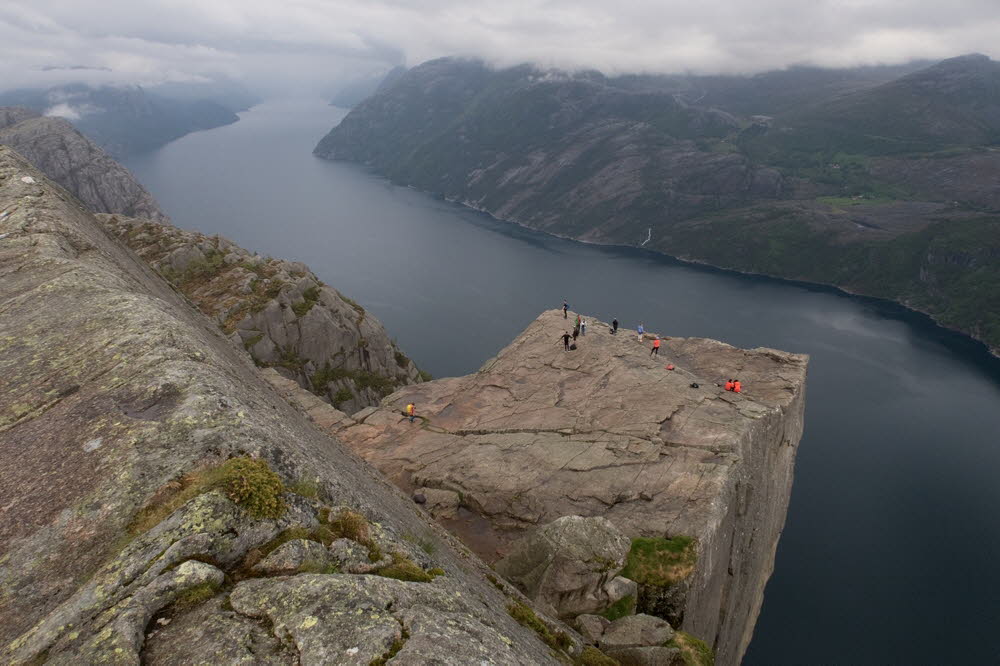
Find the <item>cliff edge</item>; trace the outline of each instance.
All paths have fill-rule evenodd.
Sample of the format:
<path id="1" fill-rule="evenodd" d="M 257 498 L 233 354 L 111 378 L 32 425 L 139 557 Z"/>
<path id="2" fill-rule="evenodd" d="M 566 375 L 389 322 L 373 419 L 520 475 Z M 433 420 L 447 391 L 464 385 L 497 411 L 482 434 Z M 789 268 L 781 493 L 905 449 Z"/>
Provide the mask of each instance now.
<path id="1" fill-rule="evenodd" d="M 0 107 L 0 144 L 10 146 L 51 179 L 68 190 L 94 213 L 116 213 L 166 222 L 168 218 L 145 188 L 135 180 L 131 173 L 98 146 L 79 132 L 67 121 L 61 118 L 45 117 L 28 109 L 13 107 Z"/>
<path id="2" fill-rule="evenodd" d="M 766 349 L 743 350 L 709 339 L 664 337 L 659 356 L 651 356 L 651 344 L 624 330 L 612 336 L 608 326 L 594 320 L 574 351 L 564 351 L 560 335 L 568 327 L 561 311 L 547 311 L 475 374 L 406 387 L 390 396 L 380 408 L 360 411 L 353 419 L 324 416 L 324 425 L 404 490 L 425 498 L 438 519 L 488 562 L 507 555 L 526 531 L 568 515 L 605 517 L 631 538 L 692 539 L 696 564 L 678 583 L 663 591 L 639 584 L 639 610 L 664 616 L 714 647 L 719 664 L 737 664 L 750 640 L 786 514 L 797 446 L 802 433 L 807 356 Z M 737 395 L 718 386 L 731 376 L 741 379 L 745 390 Z M 412 424 L 400 414 L 410 401 L 416 405 L 418 420 Z M 323 409 L 304 405 L 319 423 Z"/>
<path id="3" fill-rule="evenodd" d="M 251 361 L 134 254 L 109 235 L 77 201 L 8 148 L 0 147 L 0 287 L 0 659 L 12 664 L 369 663 L 557 663 L 553 650 L 575 650 L 579 640 L 546 620 L 529 631 L 509 611 L 520 599 L 508 586 L 490 584 L 487 568 L 360 459 L 313 425 L 265 384 Z"/>

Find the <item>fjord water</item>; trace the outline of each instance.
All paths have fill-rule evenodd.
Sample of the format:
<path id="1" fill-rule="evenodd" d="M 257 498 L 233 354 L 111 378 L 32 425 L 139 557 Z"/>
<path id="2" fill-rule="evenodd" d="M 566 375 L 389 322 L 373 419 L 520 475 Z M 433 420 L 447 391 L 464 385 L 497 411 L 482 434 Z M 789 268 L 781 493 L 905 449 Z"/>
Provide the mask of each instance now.
<path id="1" fill-rule="evenodd" d="M 223 235 L 262 254 L 306 262 L 320 277 L 373 312 L 417 364 L 437 376 L 471 373 L 521 331 L 540 311 L 568 300 L 572 310 L 673 336 L 706 336 L 744 347 L 765 346 L 810 354 L 805 433 L 798 453 L 791 507 L 746 664 L 996 663 L 1000 658 L 996 637 L 1000 622 L 1000 363 L 977 344 L 891 304 L 841 295 L 831 290 L 691 266 L 639 250 L 590 246 L 534 233 L 385 181 L 356 166 L 314 159 L 310 150 L 345 113 L 318 100 L 268 102 L 242 115 L 238 124 L 187 136 L 155 152 L 127 163 L 178 226 Z M 592 325 L 586 336 L 608 334 Z M 562 345 L 553 329 L 553 350 Z"/>

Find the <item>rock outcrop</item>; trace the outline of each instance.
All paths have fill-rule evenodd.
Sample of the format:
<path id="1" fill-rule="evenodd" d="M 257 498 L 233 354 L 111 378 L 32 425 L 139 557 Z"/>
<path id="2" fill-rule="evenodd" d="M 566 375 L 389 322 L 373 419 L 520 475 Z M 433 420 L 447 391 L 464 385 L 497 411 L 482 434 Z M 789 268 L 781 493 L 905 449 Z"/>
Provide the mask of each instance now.
<path id="1" fill-rule="evenodd" d="M 494 569 L 552 615 L 570 619 L 580 615 L 602 611 L 634 591 L 629 589 L 628 584 L 615 585 L 616 575 L 624 568 L 631 541 L 608 520 L 602 517 L 565 516 L 535 530 L 515 544 L 510 553 L 496 564 Z"/>
<path id="2" fill-rule="evenodd" d="M 248 351 L 257 366 L 272 368 L 349 413 L 377 403 L 398 387 L 421 381 L 421 372 L 390 338 L 379 321 L 361 306 L 320 281 L 304 264 L 257 256 L 219 236 L 208 236 L 165 224 L 119 216 L 98 216 L 108 229 L 193 302 L 205 314 L 215 321 L 234 342 Z"/>
<path id="3" fill-rule="evenodd" d="M 797 445 L 802 433 L 807 357 L 768 349 L 741 350 L 714 340 L 664 337 L 659 358 L 631 335 L 613 335 L 595 319 L 576 351 L 564 352 L 559 337 L 566 324 L 560 311 L 545 312 L 497 356 L 472 375 L 405 387 L 388 398 L 380 408 L 361 411 L 353 417 L 316 414 L 327 427 L 404 490 L 439 488 L 458 493 L 463 504 L 455 519 L 441 521 L 488 561 L 506 555 L 524 531 L 568 515 L 605 517 L 630 537 L 692 537 L 698 560 L 679 575 L 684 580 L 668 588 L 674 623 L 714 646 L 720 664 L 737 663 L 750 639 L 786 513 Z M 717 385 L 733 375 L 743 380 L 744 393 L 727 393 Z M 400 412 L 409 401 L 416 404 L 419 422 L 410 424 Z M 663 599 L 640 586 L 640 611 L 644 595 L 663 607 Z"/>
<path id="4" fill-rule="evenodd" d="M 555 622 L 543 619 L 536 633 L 517 623 L 507 608 L 525 601 L 507 586 L 491 584 L 487 568 L 363 461 L 311 423 L 270 388 L 247 357 L 64 191 L 8 148 L 0 147 L 0 210 L 14 211 L 0 219 L 0 662 L 12 664 L 369 663 L 377 662 L 533 664 L 556 663 L 551 650 L 538 636 L 563 629 L 557 647 L 573 651 L 578 639 Z M 298 538 L 318 543 L 335 557 L 332 545 L 347 540 L 377 569 L 368 575 L 352 574 L 302 553 L 300 570 L 293 575 L 259 579 L 252 568 L 281 546 Z M 280 565 L 291 568 L 296 556 L 288 551 Z"/>
<path id="5" fill-rule="evenodd" d="M 13 107 L 0 108 L 0 144 L 10 146 L 51 179 L 68 190 L 90 210 L 97 213 L 116 213 L 167 222 L 167 218 L 149 193 L 135 179 L 130 172 L 94 143 L 79 132 L 67 121 L 61 118 L 45 117 L 31 110 Z"/>

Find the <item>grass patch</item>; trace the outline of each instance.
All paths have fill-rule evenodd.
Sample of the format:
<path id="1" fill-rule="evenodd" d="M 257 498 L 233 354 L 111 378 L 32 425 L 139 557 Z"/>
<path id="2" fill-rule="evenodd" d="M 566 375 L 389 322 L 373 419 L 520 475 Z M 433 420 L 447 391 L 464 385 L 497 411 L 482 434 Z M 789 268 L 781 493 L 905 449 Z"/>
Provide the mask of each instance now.
<path id="1" fill-rule="evenodd" d="M 694 539 L 686 536 L 678 536 L 671 539 L 641 537 L 633 539 L 625 567 L 619 574 L 640 584 L 664 587 L 668 587 L 684 579 L 692 573 L 697 559 Z"/>
<path id="2" fill-rule="evenodd" d="M 419 376 L 422 381 L 427 382 L 432 380 L 433 376 L 428 372 L 424 370 L 419 370 Z"/>
<path id="3" fill-rule="evenodd" d="M 535 632 L 544 643 L 555 650 L 567 650 L 573 643 L 568 635 L 563 632 L 553 632 L 535 613 L 530 607 L 520 602 L 516 602 L 508 606 L 508 614 L 521 625 Z"/>
<path id="4" fill-rule="evenodd" d="M 394 352 L 394 357 L 397 364 L 400 368 L 405 368 L 409 365 L 410 361 L 406 355 L 398 350 Z"/>
<path id="5" fill-rule="evenodd" d="M 600 614 L 610 621 L 614 621 L 623 617 L 631 615 L 635 613 L 636 603 L 636 597 L 633 595 L 627 595 L 609 607 Z"/>
<path id="6" fill-rule="evenodd" d="M 585 646 L 580 655 L 574 660 L 575 666 L 620 666 L 620 662 L 608 656 L 594 646 Z"/>
<path id="7" fill-rule="evenodd" d="M 193 607 L 215 596 L 220 589 L 220 585 L 212 582 L 205 582 L 188 589 L 181 593 L 176 599 L 173 605 L 174 610 L 181 610 Z"/>
<path id="8" fill-rule="evenodd" d="M 425 571 L 407 557 L 399 553 L 394 553 L 392 557 L 392 563 L 373 572 L 377 575 L 404 581 L 415 582 L 430 582 L 436 577 L 429 571 Z"/>
<path id="9" fill-rule="evenodd" d="M 685 666 L 714 666 L 714 655 L 710 647 L 702 640 L 683 631 L 677 630 L 673 639 L 667 645 L 679 648 L 683 657 Z"/>
<path id="10" fill-rule="evenodd" d="M 314 286 L 303 291 L 303 300 L 292 304 L 291 306 L 293 311 L 297 317 L 301 317 L 308 313 L 311 309 L 319 300 L 320 292 L 318 287 Z"/>
<path id="11" fill-rule="evenodd" d="M 306 479 L 302 478 L 295 482 L 288 487 L 289 492 L 299 495 L 308 499 L 316 499 L 319 494 L 319 483 L 313 479 Z"/>
<path id="12" fill-rule="evenodd" d="M 354 394 L 350 389 L 343 387 L 337 391 L 333 398 L 333 405 L 336 409 L 343 403 L 354 399 Z"/>
<path id="13" fill-rule="evenodd" d="M 256 518 L 276 518 L 283 514 L 286 507 L 281 496 L 284 491 L 283 482 L 269 467 L 266 461 L 243 457 L 228 460 L 219 466 L 201 468 L 167 484 L 151 498 L 147 505 L 136 514 L 129 526 L 128 533 L 133 536 L 143 533 L 154 527 L 176 510 L 198 495 L 216 489 L 222 489 L 229 498 Z"/>
<path id="14" fill-rule="evenodd" d="M 369 552 L 368 556 L 370 561 L 376 562 L 382 558 L 382 550 L 371 534 L 370 526 L 366 518 L 360 513 L 347 509 L 343 510 L 335 516 L 330 516 L 330 510 L 325 508 L 320 511 L 321 528 L 325 528 L 330 533 L 330 540 L 325 544 L 327 545 L 337 538 L 347 538 L 367 547 Z"/>
<path id="15" fill-rule="evenodd" d="M 420 547 L 422 551 L 429 555 L 433 555 L 436 549 L 435 544 L 428 539 L 419 537 L 411 533 L 407 533 L 402 536 L 403 540 L 418 546 Z"/>
<path id="16" fill-rule="evenodd" d="M 400 638 L 396 639 L 385 654 L 370 661 L 368 666 L 383 666 L 399 652 L 405 644 L 409 637 L 408 631 L 403 627 Z"/>

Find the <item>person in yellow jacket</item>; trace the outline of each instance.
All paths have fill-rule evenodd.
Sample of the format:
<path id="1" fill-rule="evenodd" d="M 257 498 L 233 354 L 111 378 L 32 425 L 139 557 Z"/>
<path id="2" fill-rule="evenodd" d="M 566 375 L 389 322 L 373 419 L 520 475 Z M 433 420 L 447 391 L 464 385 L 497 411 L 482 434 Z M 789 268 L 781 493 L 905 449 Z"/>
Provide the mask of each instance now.
<path id="1" fill-rule="evenodd" d="M 411 423 L 414 421 L 415 415 L 415 405 L 412 403 L 408 403 L 406 407 L 406 413 Z"/>

